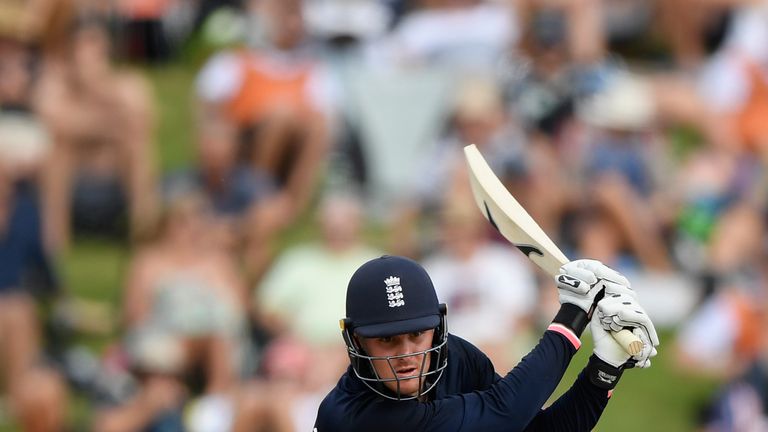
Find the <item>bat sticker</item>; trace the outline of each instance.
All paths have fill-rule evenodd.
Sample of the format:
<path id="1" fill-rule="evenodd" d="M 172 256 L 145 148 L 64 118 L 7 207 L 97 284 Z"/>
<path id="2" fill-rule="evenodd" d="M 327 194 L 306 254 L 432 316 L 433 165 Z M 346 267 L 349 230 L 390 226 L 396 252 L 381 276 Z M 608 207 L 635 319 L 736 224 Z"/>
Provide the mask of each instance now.
<path id="1" fill-rule="evenodd" d="M 516 247 L 527 256 L 530 258 L 531 254 L 536 254 L 543 257 L 544 255 L 542 251 L 534 246 L 521 244 L 515 244 Z"/>
<path id="2" fill-rule="evenodd" d="M 493 218 L 486 202 L 484 200 L 483 203 L 485 207 L 485 213 L 486 217 L 491 224 L 496 230 L 500 232 L 500 231 L 496 223 Z"/>
<path id="3" fill-rule="evenodd" d="M 538 248 L 534 246 L 525 244 L 514 244 L 518 249 L 528 257 L 530 257 L 532 253 L 538 255 L 542 257 L 544 256 L 543 252 Z M 490 209 L 485 201 L 483 202 L 485 209 L 485 213 L 486 217 L 493 227 L 499 232 L 501 232 L 491 213 Z"/>

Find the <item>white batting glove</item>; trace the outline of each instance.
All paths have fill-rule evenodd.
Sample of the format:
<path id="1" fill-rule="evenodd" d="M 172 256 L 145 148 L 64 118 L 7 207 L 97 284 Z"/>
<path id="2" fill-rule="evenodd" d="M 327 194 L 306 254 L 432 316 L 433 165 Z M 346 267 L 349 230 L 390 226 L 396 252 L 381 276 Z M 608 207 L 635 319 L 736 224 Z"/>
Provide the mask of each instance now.
<path id="1" fill-rule="evenodd" d="M 644 309 L 639 305 L 634 292 L 626 287 L 617 284 L 607 283 L 604 298 L 598 302 L 594 315 L 591 320 L 590 327 L 594 342 L 594 354 L 607 363 L 618 368 L 638 367 L 643 368 L 651 367 L 651 357 L 657 356 L 658 337 L 654 326 Z M 619 331 L 629 327 L 635 335 L 643 342 L 643 350 L 632 357 L 614 340 L 609 331 Z"/>
<path id="2" fill-rule="evenodd" d="M 596 260 L 582 259 L 567 263 L 560 268 L 560 274 L 555 278 L 559 292 L 559 300 L 561 304 L 568 303 L 576 305 L 588 314 L 591 313 L 596 298 L 603 289 L 605 281 L 609 281 L 629 287 L 629 281 L 619 273 Z"/>

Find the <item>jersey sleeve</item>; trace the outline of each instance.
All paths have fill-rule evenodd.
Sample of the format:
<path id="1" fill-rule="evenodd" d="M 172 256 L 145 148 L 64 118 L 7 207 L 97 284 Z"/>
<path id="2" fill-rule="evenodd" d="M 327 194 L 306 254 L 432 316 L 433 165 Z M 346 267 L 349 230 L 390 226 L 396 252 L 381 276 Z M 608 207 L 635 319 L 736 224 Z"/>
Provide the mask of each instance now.
<path id="1" fill-rule="evenodd" d="M 487 390 L 461 395 L 463 403 L 461 420 L 457 431 L 480 430 L 484 428 L 495 430 L 522 431 L 540 412 L 542 407 L 557 387 L 580 343 L 575 335 L 567 334 L 552 326 L 545 333 L 535 348 L 511 371 Z M 429 428 L 426 430 L 446 430 Z"/>
<path id="2" fill-rule="evenodd" d="M 556 432 L 591 431 L 595 426 L 606 406 L 611 395 L 611 391 L 601 389 L 591 384 L 585 370 L 583 370 L 571 388 L 549 407 L 538 414 L 524 431 L 529 432 Z"/>

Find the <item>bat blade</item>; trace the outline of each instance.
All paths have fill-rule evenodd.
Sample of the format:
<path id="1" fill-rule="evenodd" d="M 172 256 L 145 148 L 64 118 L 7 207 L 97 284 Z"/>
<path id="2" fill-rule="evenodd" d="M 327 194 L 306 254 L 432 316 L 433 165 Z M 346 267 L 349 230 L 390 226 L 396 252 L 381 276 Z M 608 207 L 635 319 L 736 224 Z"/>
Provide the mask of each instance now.
<path id="1" fill-rule="evenodd" d="M 465 146 L 465 154 L 469 168 L 470 183 L 476 203 L 487 220 L 510 242 L 547 273 L 551 275 L 557 275 L 561 266 L 570 260 L 567 258 L 519 203 L 506 189 L 487 163 L 475 145 Z"/>
<path id="2" fill-rule="evenodd" d="M 560 274 L 560 267 L 570 261 L 505 187 L 494 173 L 474 144 L 464 148 L 469 171 L 470 182 L 476 204 L 486 218 L 502 235 L 549 275 L 554 276 Z M 628 329 L 612 333 L 615 339 L 631 356 L 640 353 L 643 347 L 643 342 Z"/>

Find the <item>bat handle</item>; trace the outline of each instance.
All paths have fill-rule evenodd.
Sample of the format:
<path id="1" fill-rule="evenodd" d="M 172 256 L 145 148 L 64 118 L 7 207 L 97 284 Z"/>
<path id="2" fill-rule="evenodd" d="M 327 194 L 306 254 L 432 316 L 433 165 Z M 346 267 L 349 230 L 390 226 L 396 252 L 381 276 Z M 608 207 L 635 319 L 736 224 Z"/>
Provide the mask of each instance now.
<path id="1" fill-rule="evenodd" d="M 644 344 L 632 331 L 627 329 L 624 329 L 617 332 L 610 332 L 614 338 L 624 349 L 627 353 L 631 355 L 635 355 L 641 352 L 643 348 Z"/>

